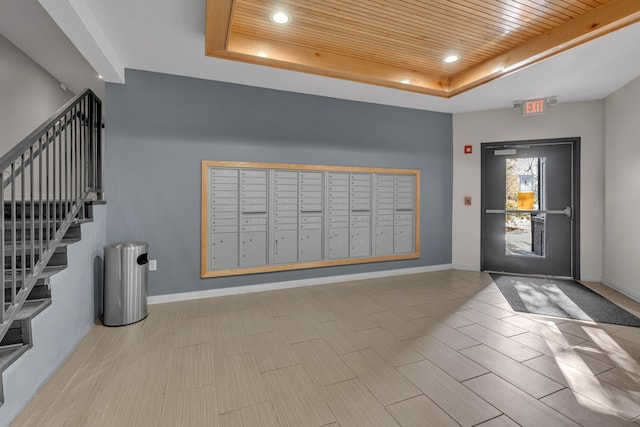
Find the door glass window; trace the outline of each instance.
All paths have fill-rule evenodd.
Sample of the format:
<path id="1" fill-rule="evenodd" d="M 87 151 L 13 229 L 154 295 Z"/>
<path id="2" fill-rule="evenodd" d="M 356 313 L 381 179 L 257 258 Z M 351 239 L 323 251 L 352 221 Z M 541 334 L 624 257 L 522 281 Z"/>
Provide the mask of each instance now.
<path id="1" fill-rule="evenodd" d="M 544 209 L 544 169 L 545 159 L 538 157 L 529 158 L 506 158 L 506 173 L 505 228 L 505 255 L 532 256 L 544 256 L 545 238 L 544 228 L 545 222 L 544 214 L 528 212 Z"/>

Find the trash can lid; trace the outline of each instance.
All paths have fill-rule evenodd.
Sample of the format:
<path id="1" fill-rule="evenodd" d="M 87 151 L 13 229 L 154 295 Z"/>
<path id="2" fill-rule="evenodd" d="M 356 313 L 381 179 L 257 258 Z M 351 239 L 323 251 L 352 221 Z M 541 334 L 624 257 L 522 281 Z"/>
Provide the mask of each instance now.
<path id="1" fill-rule="evenodd" d="M 119 242 L 111 244 L 105 246 L 105 249 L 119 249 L 138 248 L 142 247 L 144 248 L 148 247 L 148 243 L 146 242 L 130 241 L 126 241 L 124 242 Z"/>

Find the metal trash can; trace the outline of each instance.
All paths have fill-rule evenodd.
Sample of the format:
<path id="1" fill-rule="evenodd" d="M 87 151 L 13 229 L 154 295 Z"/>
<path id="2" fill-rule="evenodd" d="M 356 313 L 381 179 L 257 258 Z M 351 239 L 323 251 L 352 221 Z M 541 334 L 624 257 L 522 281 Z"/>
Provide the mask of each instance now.
<path id="1" fill-rule="evenodd" d="M 104 247 L 104 274 L 103 325 L 108 326 L 121 326 L 135 323 L 147 317 L 148 242 L 119 242 Z"/>

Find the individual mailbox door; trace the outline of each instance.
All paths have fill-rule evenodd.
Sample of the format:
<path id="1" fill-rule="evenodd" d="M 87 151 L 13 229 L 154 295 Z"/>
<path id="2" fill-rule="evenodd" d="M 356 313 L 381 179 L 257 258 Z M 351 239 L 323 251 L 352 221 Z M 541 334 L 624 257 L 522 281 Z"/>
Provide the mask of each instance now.
<path id="1" fill-rule="evenodd" d="M 414 251 L 413 244 L 413 231 L 411 226 L 396 226 L 394 233 L 394 253 L 400 254 L 405 253 L 411 253 Z"/>
<path id="2" fill-rule="evenodd" d="M 213 198 L 219 197 L 224 198 L 238 198 L 238 194 L 237 190 L 229 191 L 220 191 L 216 189 L 218 187 L 214 186 L 213 188 L 212 195 Z"/>
<path id="3" fill-rule="evenodd" d="M 349 214 L 349 210 L 344 209 L 339 209 L 333 210 L 333 209 L 329 211 L 330 216 L 348 216 Z"/>
<path id="4" fill-rule="evenodd" d="M 328 172 L 328 177 L 330 181 L 333 180 L 347 180 L 349 179 L 349 175 L 348 173 L 334 172 Z"/>
<path id="5" fill-rule="evenodd" d="M 254 178 L 266 178 L 267 172 L 266 170 L 255 169 L 246 169 L 241 171 L 241 175 L 243 179 Z"/>
<path id="6" fill-rule="evenodd" d="M 347 221 L 339 222 L 341 221 L 337 221 L 330 223 L 329 226 L 330 229 L 339 228 L 344 228 L 348 229 L 349 227 L 349 222 Z"/>
<path id="7" fill-rule="evenodd" d="M 214 214 L 218 212 L 236 212 L 237 214 L 238 209 L 238 205 L 212 205 L 212 210 Z"/>
<path id="8" fill-rule="evenodd" d="M 212 200 L 212 206 L 223 205 L 232 205 L 237 206 L 238 202 L 238 199 L 233 197 L 213 197 Z"/>
<path id="9" fill-rule="evenodd" d="M 279 264 L 284 263 L 293 263 L 298 261 L 298 244 L 297 237 L 298 233 L 295 228 L 291 230 L 279 231 L 277 229 L 274 233 L 274 262 Z"/>
<path id="10" fill-rule="evenodd" d="M 376 206 L 377 209 L 381 211 L 385 211 L 388 210 L 392 211 L 394 208 L 394 203 L 378 203 Z"/>
<path id="11" fill-rule="evenodd" d="M 275 224 L 275 231 L 292 230 L 297 230 L 298 228 L 298 224 L 296 223 L 292 223 L 286 224 Z"/>
<path id="12" fill-rule="evenodd" d="M 212 213 L 212 218 L 225 219 L 232 219 L 230 218 L 236 219 L 237 223 L 238 213 L 236 209 L 235 211 L 221 212 Z"/>
<path id="13" fill-rule="evenodd" d="M 276 185 L 298 185 L 298 178 L 278 178 L 277 175 L 275 181 Z"/>
<path id="14" fill-rule="evenodd" d="M 214 216 L 211 223 L 213 228 L 221 226 L 235 226 L 237 231 L 238 222 L 237 218 L 215 218 Z"/>
<path id="15" fill-rule="evenodd" d="M 320 180 L 323 178 L 324 174 L 323 172 L 311 172 L 301 171 L 300 170 L 299 175 L 301 179 L 315 179 Z"/>
<path id="16" fill-rule="evenodd" d="M 234 233 L 212 233 L 211 252 L 211 263 L 212 269 L 219 269 L 236 268 L 239 266 L 238 257 L 238 232 Z"/>
<path id="17" fill-rule="evenodd" d="M 329 257 L 331 259 L 341 259 L 349 257 L 349 230 L 346 226 L 345 228 L 331 228 L 328 233 Z"/>
<path id="18" fill-rule="evenodd" d="M 212 231 L 214 234 L 219 233 L 237 233 L 238 231 L 238 227 L 237 225 L 227 226 L 221 225 L 223 226 L 213 225 L 212 227 Z"/>
<path id="19" fill-rule="evenodd" d="M 363 181 L 370 182 L 371 180 L 372 175 L 368 173 L 352 173 L 351 176 L 351 180 L 354 181 Z"/>
<path id="20" fill-rule="evenodd" d="M 275 224 L 277 225 L 282 224 L 297 224 L 298 222 L 297 212 L 294 211 L 292 215 L 288 216 L 276 216 L 275 220 Z"/>
<path id="21" fill-rule="evenodd" d="M 322 259 L 322 230 L 318 228 L 316 229 L 301 229 L 299 232 L 299 238 L 298 257 L 299 261 L 318 261 Z"/>
<path id="22" fill-rule="evenodd" d="M 245 184 L 243 183 L 240 187 L 240 189 L 244 192 L 252 192 L 254 193 L 259 192 L 266 195 L 266 191 L 267 189 L 266 184 Z M 266 181 L 266 179 L 261 178 L 258 180 L 265 181 Z"/>
<path id="23" fill-rule="evenodd" d="M 275 170 L 275 175 L 276 179 L 285 178 L 291 178 L 296 179 L 298 176 L 298 172 L 296 171 L 279 170 Z"/>
<path id="24" fill-rule="evenodd" d="M 349 191 L 348 180 L 346 185 L 330 185 L 329 188 L 329 193 L 330 197 L 348 197 L 349 195 Z"/>
<path id="25" fill-rule="evenodd" d="M 298 197 L 297 186 L 286 186 L 287 187 L 292 187 L 295 189 L 293 190 L 279 190 L 278 188 L 279 186 L 276 186 L 276 189 L 275 194 L 276 198 L 295 198 L 297 202 Z M 283 185 L 279 187 L 284 187 Z"/>
<path id="26" fill-rule="evenodd" d="M 234 183 L 220 184 L 215 183 L 214 182 L 213 187 L 214 192 L 217 191 L 232 191 L 236 193 L 237 194 L 238 187 L 238 183 Z"/>
<path id="27" fill-rule="evenodd" d="M 275 218 L 292 217 L 297 217 L 298 214 L 297 211 L 285 210 L 287 211 L 276 211 L 275 214 Z"/>
<path id="28" fill-rule="evenodd" d="M 211 182 L 215 184 L 222 184 L 237 183 L 238 181 L 237 174 L 235 175 L 231 176 L 215 176 L 211 178 Z"/>
<path id="29" fill-rule="evenodd" d="M 238 170 L 236 169 L 216 168 L 211 168 L 210 171 L 210 175 L 212 178 L 217 177 L 233 176 L 237 177 L 238 175 Z"/>
<path id="30" fill-rule="evenodd" d="M 317 181 L 317 182 L 316 184 L 312 185 L 307 185 L 303 184 L 299 186 L 300 190 L 300 195 L 301 197 L 308 196 L 315 194 L 319 197 L 321 197 L 322 189 L 321 181 Z M 316 181 L 312 181 L 315 183 Z"/>
<path id="31" fill-rule="evenodd" d="M 377 256 L 392 255 L 394 252 L 393 241 L 394 243 L 393 234 L 393 226 L 383 226 L 381 227 L 376 227 L 375 240 L 375 255 Z"/>
<path id="32" fill-rule="evenodd" d="M 353 226 L 359 223 L 351 223 L 350 242 L 350 257 L 365 257 L 370 255 L 370 226 L 368 223 L 364 226 L 358 227 Z"/>
<path id="33" fill-rule="evenodd" d="M 266 256 L 267 252 L 266 243 L 266 232 L 258 231 L 254 231 L 250 232 L 241 233 L 241 251 L 240 266 L 260 266 L 268 264 Z"/>
<path id="34" fill-rule="evenodd" d="M 334 207 L 341 206 L 347 207 L 349 203 L 349 198 L 347 197 L 334 197 L 330 196 L 329 199 L 329 206 L 330 208 Z"/>
<path id="35" fill-rule="evenodd" d="M 297 210 L 298 205 L 296 204 L 287 204 L 289 205 L 281 204 L 276 204 L 275 208 L 276 212 L 294 212 L 294 214 Z"/>

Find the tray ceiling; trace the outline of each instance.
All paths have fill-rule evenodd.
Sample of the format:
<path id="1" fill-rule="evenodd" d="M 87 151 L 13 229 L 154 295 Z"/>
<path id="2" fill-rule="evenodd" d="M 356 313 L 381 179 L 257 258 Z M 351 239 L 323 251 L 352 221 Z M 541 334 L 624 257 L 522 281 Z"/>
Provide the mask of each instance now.
<path id="1" fill-rule="evenodd" d="M 640 20 L 640 0 L 366 0 L 207 0 L 205 53 L 210 56 L 317 74 L 444 97 L 453 96 Z M 275 24 L 271 19 L 275 12 L 285 12 L 292 20 L 286 25 Z M 456 62 L 446 63 L 443 59 L 452 54 L 460 57 Z"/>

